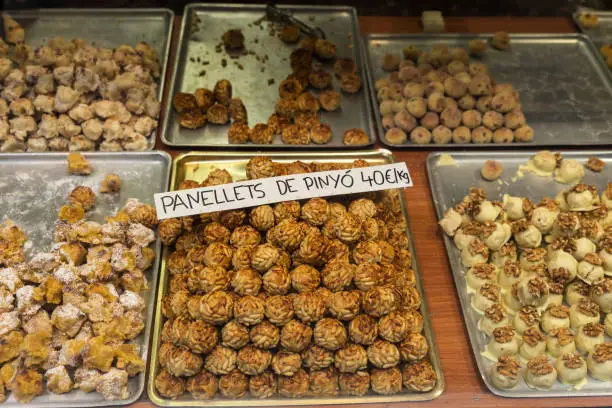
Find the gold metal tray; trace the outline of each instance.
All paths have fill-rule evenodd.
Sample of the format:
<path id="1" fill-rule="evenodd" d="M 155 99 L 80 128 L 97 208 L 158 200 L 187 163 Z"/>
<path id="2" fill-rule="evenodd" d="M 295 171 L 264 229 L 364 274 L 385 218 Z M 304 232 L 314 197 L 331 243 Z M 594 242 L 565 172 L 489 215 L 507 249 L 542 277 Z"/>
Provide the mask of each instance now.
<path id="1" fill-rule="evenodd" d="M 360 397 L 345 396 L 295 399 L 279 397 L 264 399 L 247 398 L 239 400 L 217 398 L 213 400 L 196 400 L 186 393 L 174 401 L 160 396 L 155 388 L 155 378 L 159 370 L 158 353 L 161 342 L 161 334 L 163 323 L 163 317 L 161 311 L 161 301 L 166 292 L 169 275 L 166 268 L 166 261 L 169 253 L 168 249 L 164 248 L 162 263 L 160 274 L 148 374 L 148 395 L 152 402 L 160 406 L 181 407 L 209 406 L 220 407 L 276 406 L 371 403 L 411 402 L 432 400 L 440 396 L 445 387 L 445 380 L 441 369 L 438 351 L 420 275 L 404 197 L 402 193 L 400 200 L 407 226 L 406 234 L 409 239 L 409 249 L 413 255 L 412 266 L 416 275 L 416 286 L 423 299 L 420 309 L 424 322 L 423 331 L 429 346 L 428 359 L 435 371 L 438 379 L 434 389 L 425 393 L 405 392 L 389 396 L 370 394 Z M 190 152 L 176 157 L 173 162 L 170 189 L 174 190 L 185 179 L 201 181 L 215 168 L 221 168 L 227 170 L 235 180 L 244 178 L 246 173 L 246 163 L 255 155 L 250 152 Z M 390 151 L 383 149 L 363 151 L 321 152 L 275 152 L 265 153 L 275 162 L 292 162 L 299 160 L 306 162 L 320 162 L 349 163 L 357 159 L 363 159 L 374 165 L 388 164 L 395 161 Z"/>

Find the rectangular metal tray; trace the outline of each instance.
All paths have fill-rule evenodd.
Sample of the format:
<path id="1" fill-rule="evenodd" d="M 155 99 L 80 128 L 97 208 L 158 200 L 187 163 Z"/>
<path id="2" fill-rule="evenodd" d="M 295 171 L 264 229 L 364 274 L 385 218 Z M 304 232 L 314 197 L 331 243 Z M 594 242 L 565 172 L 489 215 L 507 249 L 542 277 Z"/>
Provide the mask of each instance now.
<path id="1" fill-rule="evenodd" d="M 161 102 L 164 92 L 164 86 L 175 14 L 172 10 L 164 8 L 144 8 L 130 9 L 126 8 L 82 9 L 44 9 L 16 10 L 8 12 L 25 30 L 25 42 L 34 47 L 45 45 L 49 39 L 58 36 L 68 39 L 81 38 L 99 47 L 116 48 L 123 44 L 135 45 L 140 41 L 145 41 L 157 51 L 162 69 L 159 81 L 158 98 Z M 151 137 L 149 143 L 149 150 L 153 149 L 155 138 Z M 162 128 L 160 122 L 158 129 Z"/>
<path id="2" fill-rule="evenodd" d="M 489 47 L 486 56 L 481 59 L 487 65 L 492 76 L 498 83 L 510 83 L 519 92 L 522 108 L 527 120 L 527 124 L 533 128 L 535 136 L 532 143 L 484 144 L 417 145 L 409 142 L 403 145 L 389 144 L 385 139 L 374 86 L 375 80 L 387 76 L 381 67 L 382 56 L 390 52 L 400 57 L 404 46 L 413 45 L 427 51 L 437 44 L 467 48 L 469 40 L 476 38 L 489 39 L 491 35 L 473 34 L 371 34 L 363 37 L 371 99 L 378 132 L 383 143 L 396 148 L 420 149 L 445 148 L 495 149 L 501 147 L 534 147 L 550 145 L 612 145 L 612 76 L 600 57 L 598 51 L 587 36 L 580 34 L 511 34 L 511 46 L 505 51 L 498 51 Z"/>
<path id="3" fill-rule="evenodd" d="M 53 243 L 53 236 L 59 208 L 67 203 L 69 194 L 74 187 L 82 185 L 92 188 L 97 195 L 96 206 L 88 215 L 88 219 L 104 223 L 104 217 L 113 215 L 122 208 L 128 198 L 138 198 L 141 202 L 153 204 L 153 194 L 167 190 L 171 160 L 166 152 L 125 152 L 121 153 L 90 153 L 84 154 L 93 167 L 93 173 L 88 176 L 68 175 L 66 153 L 30 153 L 4 154 L 0 160 L 0 220 L 11 220 L 24 230 L 28 238 L 26 245 L 26 259 L 34 253 L 50 249 Z M 137 400 L 144 390 L 146 376 L 144 371 L 128 381 L 129 399 L 120 401 L 107 401 L 97 392 L 87 393 L 76 390 L 66 394 L 58 395 L 47 392 L 27 404 L 20 404 L 11 396 L 1 405 L 5 407 L 91 407 L 129 404 Z M 152 324 L 157 274 L 161 260 L 161 243 L 158 239 L 153 246 L 156 254 L 155 263 L 146 273 L 151 288 L 143 294 L 146 303 L 145 316 L 145 329 L 135 341 L 142 349 L 142 358 L 147 361 Z M 120 194 L 98 194 L 101 182 L 108 173 L 116 173 L 122 181 Z"/>
<path id="4" fill-rule="evenodd" d="M 431 153 L 427 160 L 427 171 L 433 199 L 438 219 L 442 218 L 446 210 L 454 206 L 461 201 L 471 187 L 483 188 L 487 194 L 487 198 L 493 200 L 501 200 L 504 194 L 527 197 L 536 202 L 546 197 L 554 197 L 558 192 L 568 189 L 568 185 L 557 183 L 548 177 L 539 177 L 527 172 L 522 177 L 516 175 L 519 165 L 525 164 L 537 151 L 524 151 L 496 152 L 471 152 L 450 153 L 458 166 L 437 166 L 441 153 Z M 488 342 L 487 336 L 477 328 L 480 315 L 472 309 L 460 257 L 460 252 L 455 246 L 453 240 L 440 230 L 439 234 L 443 235 L 446 248 L 468 333 L 476 361 L 483 380 L 492 393 L 506 397 L 561 397 L 584 396 L 612 396 L 612 389 L 609 382 L 602 382 L 591 379 L 581 390 L 574 390 L 558 382 L 549 390 L 533 390 L 527 387 L 523 380 L 517 388 L 510 390 L 501 390 L 492 385 L 489 379 L 489 370 L 493 363 L 480 354 Z M 564 158 L 578 159 L 583 164 L 590 156 L 595 156 L 607 162 L 603 173 L 595 173 L 587 169 L 583 182 L 596 185 L 601 191 L 612 178 L 612 154 L 608 151 L 561 151 Z M 480 170 L 485 160 L 495 160 L 501 162 L 504 170 L 500 179 L 502 183 L 485 181 L 480 174 Z M 607 336 L 605 341 L 611 341 Z"/>
<path id="5" fill-rule="evenodd" d="M 320 112 L 321 120 L 331 126 L 334 137 L 327 145 L 285 145 L 277 135 L 271 145 L 241 144 L 229 144 L 227 138 L 228 125 L 208 124 L 201 129 L 191 130 L 179 127 L 178 116 L 172 105 L 172 96 L 178 92 L 193 92 L 200 87 L 212 89 L 218 80 L 227 79 L 232 83 L 234 97 L 241 98 L 246 107 L 250 126 L 260 123 L 266 123 L 274 108 L 278 95 L 278 86 L 291 72 L 289 56 L 295 46 L 291 46 L 268 34 L 267 22 L 253 24 L 265 15 L 265 5 L 192 3 L 186 6 L 182 22 L 178 46 L 164 114 L 161 137 L 164 143 L 171 146 L 185 146 L 284 149 L 352 148 L 343 144 L 344 131 L 358 126 L 370 135 L 370 145 L 375 141 L 374 128 L 359 39 L 360 32 L 356 9 L 344 6 L 278 6 L 282 9 L 292 11 L 295 17 L 312 26 L 318 26 L 324 30 L 328 38 L 336 44 L 338 57 L 354 58 L 362 79 L 362 89 L 354 95 L 341 93 L 341 109 L 335 112 Z M 214 47 L 219 43 L 224 32 L 232 28 L 241 29 L 245 37 L 245 49 L 256 55 L 243 55 L 236 59 L 231 59 L 224 50 L 217 54 Z M 339 89 L 338 79 L 334 78 L 334 88 Z M 265 63 L 257 61 L 265 56 L 269 58 Z M 224 58 L 228 65 L 223 68 L 220 63 Z M 273 84 L 268 83 L 268 79 L 275 79 Z M 242 70 L 235 63 L 243 64 Z M 205 69 L 206 75 L 198 76 Z"/>
<path id="6" fill-rule="evenodd" d="M 160 275 L 150 361 L 147 394 L 156 405 L 177 407 L 186 406 L 246 407 L 255 405 L 260 406 L 278 406 L 369 403 L 384 403 L 432 400 L 440 396 L 445 388 L 445 382 L 439 359 L 439 354 L 427 305 L 427 301 L 420 276 L 421 274 L 417 260 L 404 195 L 400 193 L 400 201 L 407 226 L 406 233 L 409 239 L 409 249 L 412 254 L 413 268 L 416 273 L 416 287 L 419 291 L 423 300 L 420 309 L 424 322 L 424 333 L 429 347 L 428 358 L 437 375 L 438 379 L 434 389 L 426 393 L 406 393 L 389 396 L 369 395 L 362 397 L 337 397 L 293 399 L 277 397 L 272 399 L 252 399 L 238 400 L 218 399 L 211 401 L 194 400 L 187 393 L 175 400 L 169 400 L 160 396 L 155 388 L 154 380 L 159 368 L 158 355 L 163 319 L 161 311 L 161 300 L 166 293 L 169 275 L 166 268 L 168 251 L 165 247 Z M 234 178 L 244 178 L 246 165 L 252 154 L 245 152 L 190 152 L 175 158 L 173 165 L 170 190 L 174 190 L 184 179 L 203 180 L 213 168 L 222 168 L 231 173 Z M 393 163 L 395 161 L 390 151 L 383 149 L 379 150 L 340 152 L 275 152 L 267 154 L 273 161 L 288 162 L 299 160 L 306 162 L 322 162 L 349 163 L 357 159 L 362 159 L 376 165 Z"/>
<path id="7" fill-rule="evenodd" d="M 612 11 L 603 11 L 587 9 L 575 11 L 572 16 L 576 24 L 582 32 L 590 37 L 593 42 L 598 48 L 607 43 L 612 43 Z M 579 19 L 581 12 L 587 12 L 595 15 L 598 17 L 599 23 L 597 27 L 591 28 L 587 28 L 582 25 Z"/>

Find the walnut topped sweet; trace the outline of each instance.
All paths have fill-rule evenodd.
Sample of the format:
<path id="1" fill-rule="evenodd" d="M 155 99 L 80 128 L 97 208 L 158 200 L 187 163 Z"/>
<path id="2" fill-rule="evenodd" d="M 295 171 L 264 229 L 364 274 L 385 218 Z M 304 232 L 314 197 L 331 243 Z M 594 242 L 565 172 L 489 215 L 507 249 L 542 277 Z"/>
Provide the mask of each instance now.
<path id="1" fill-rule="evenodd" d="M 179 350 L 191 343 L 190 354 L 173 350 L 177 357 L 189 358 L 189 373 L 198 376 L 208 373 L 219 383 L 217 393 L 227 398 L 287 396 L 292 397 L 336 395 L 340 392 L 361 396 L 372 385 L 374 392 L 386 394 L 402 391 L 402 372 L 397 366 L 403 361 L 414 365 L 415 377 L 404 379 L 408 390 L 423 392 L 436 385 L 437 376 L 431 365 L 423 363 L 429 354 L 429 344 L 423 332 L 424 321 L 419 311 L 422 301 L 405 232 L 405 222 L 398 197 L 391 192 L 373 193 L 354 197 L 314 198 L 209 214 L 193 217 L 188 231 L 182 222 L 163 221 L 164 241 L 170 248 L 167 264 L 170 271 L 168 293 L 162 300 L 163 323 L 162 338 Z M 369 165 L 364 160 L 351 163 L 281 163 L 259 156 L 249 161 L 246 171 L 249 179 Z M 175 397 L 184 392 L 200 395 L 194 379 L 181 389 L 180 379 L 170 383 L 167 374 L 182 378 L 164 366 L 168 373 L 159 372 L 158 392 Z M 233 178 L 227 171 L 214 170 L 214 185 L 231 182 Z M 211 399 L 212 385 L 201 392 Z M 198 339 L 206 340 L 208 346 L 198 345 Z M 492 280 L 497 270 L 492 268 L 489 274 Z"/>

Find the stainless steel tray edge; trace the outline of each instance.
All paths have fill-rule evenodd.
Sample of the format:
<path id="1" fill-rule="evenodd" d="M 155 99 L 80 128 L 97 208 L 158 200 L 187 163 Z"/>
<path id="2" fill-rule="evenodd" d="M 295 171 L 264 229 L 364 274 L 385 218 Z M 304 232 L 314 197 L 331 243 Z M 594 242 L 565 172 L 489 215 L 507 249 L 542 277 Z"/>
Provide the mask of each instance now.
<path id="1" fill-rule="evenodd" d="M 475 38 L 490 39 L 493 34 L 481 33 L 407 33 L 403 34 L 377 33 L 362 34 L 362 48 L 368 73 L 367 77 L 370 90 L 370 100 L 380 142 L 386 146 L 398 149 L 417 149 L 421 150 L 444 149 L 452 150 L 466 148 L 491 150 L 504 147 L 521 148 L 538 148 L 537 134 L 533 142 L 525 143 L 481 144 L 457 144 L 451 143 L 443 145 L 434 144 L 422 145 L 413 144 L 409 142 L 405 144 L 395 144 L 389 143 L 385 140 L 382 122 L 377 108 L 378 104 L 375 87 L 374 69 L 367 44 L 369 40 L 384 39 L 396 40 L 403 39 L 407 41 L 411 39 L 463 39 L 467 40 Z M 595 67 L 600 75 L 604 77 L 604 85 L 612 94 L 612 75 L 593 40 L 587 35 L 583 33 L 522 33 L 516 34 L 512 33 L 510 38 L 523 39 L 551 39 L 555 40 L 572 39 L 578 39 L 584 42 L 589 51 L 595 59 L 596 63 Z M 578 145 L 573 143 L 570 144 L 559 144 L 559 146 Z M 546 145 L 551 147 L 555 145 Z"/>
<path id="2" fill-rule="evenodd" d="M 232 144 L 228 143 L 224 145 L 205 145 L 177 143 L 167 137 L 169 130 L 169 118 L 173 113 L 172 96 L 175 92 L 175 88 L 177 77 L 177 70 L 181 61 L 180 55 L 187 41 L 185 37 L 190 24 L 189 17 L 193 9 L 204 6 L 241 10 L 260 10 L 264 4 L 200 3 L 189 3 L 184 9 L 181 24 L 171 75 L 167 91 L 167 99 L 166 106 L 162 108 L 164 113 L 160 126 L 160 134 L 162 142 L 167 146 L 176 147 L 189 147 L 193 148 L 204 147 L 216 149 L 224 149 L 231 148 L 251 151 L 263 148 L 267 150 L 287 150 L 300 151 L 315 150 L 324 147 L 324 145 L 298 145 L 276 144 L 263 145 L 251 144 Z M 335 10 L 347 12 L 351 14 L 354 41 L 360 52 L 358 55 L 361 59 L 359 66 L 362 76 L 362 89 L 367 111 L 371 113 L 372 109 L 368 95 L 369 89 L 365 84 L 366 66 L 366 59 L 363 53 L 363 49 L 360 45 L 361 36 L 358 17 L 356 8 L 350 6 L 334 5 L 319 5 L 315 3 L 315 5 L 306 5 L 284 4 L 279 7 L 294 10 Z M 344 149 L 353 151 L 366 148 L 373 145 L 376 140 L 376 127 L 370 116 L 367 121 L 370 138 L 368 144 L 357 146 L 330 146 L 329 149 Z"/>
<path id="3" fill-rule="evenodd" d="M 369 395 L 365 397 L 307 398 L 300 399 L 238 400 L 219 399 L 210 401 L 174 401 L 162 398 L 157 393 L 155 386 L 155 374 L 158 364 L 157 351 L 159 347 L 162 327 L 161 300 L 166 291 L 168 275 L 165 266 L 168 249 L 164 246 L 162 265 L 157 293 L 157 300 L 155 308 L 155 319 L 151 344 L 151 354 L 148 366 L 148 379 L 147 392 L 150 399 L 153 403 L 159 406 L 181 407 L 185 406 L 192 407 L 210 406 L 219 407 L 245 407 L 254 405 L 267 406 L 291 406 L 372 403 L 382 403 L 428 401 L 438 398 L 445 391 L 446 384 L 440 363 L 439 352 L 435 338 L 431 319 L 420 274 L 421 273 L 415 250 L 413 237 L 410 227 L 404 193 L 400 197 L 403 214 L 406 220 L 406 233 L 409 238 L 410 250 L 413 257 L 413 268 L 416 272 L 417 286 L 423 300 L 421 304 L 420 311 L 424 319 L 424 332 L 429 345 L 428 357 L 438 377 L 435 388 L 426 393 L 407 393 L 388 396 Z M 316 152 L 312 151 L 302 152 L 291 151 L 285 152 L 270 152 L 266 154 L 273 160 L 279 156 L 294 156 L 296 160 L 300 158 L 314 160 L 322 155 L 327 160 L 344 158 L 348 155 L 364 159 L 373 158 L 382 158 L 390 163 L 396 162 L 390 150 L 384 149 L 344 152 L 332 151 Z M 176 185 L 176 175 L 180 162 L 192 156 L 204 157 L 208 156 L 229 158 L 250 157 L 252 153 L 244 152 L 188 152 L 176 157 L 173 162 L 170 189 L 173 190 Z"/>
<path id="4" fill-rule="evenodd" d="M 466 314 L 473 312 L 468 297 L 460 294 L 460 279 L 464 277 L 459 273 L 462 268 L 458 256 L 451 256 L 451 254 L 458 254 L 458 250 L 450 238 L 439 229 L 443 237 L 447 255 L 458 297 L 460 301 L 462 314 L 480 375 L 489 390 L 496 395 L 509 398 L 560 397 L 579 397 L 612 396 L 612 389 L 602 392 L 595 390 L 557 390 L 553 391 L 547 390 L 531 390 L 527 392 L 498 389 L 492 385 L 486 373 L 486 368 L 483 364 L 485 360 L 481 355 L 474 337 L 477 332 L 470 329 Z M 439 203 L 434 192 L 436 188 L 433 181 L 433 170 L 437 164 L 437 159 L 444 153 L 440 152 L 431 152 L 427 158 L 426 165 L 432 199 L 438 220 L 444 216 L 443 203 Z M 481 151 L 477 152 L 463 152 L 451 153 L 455 158 L 463 155 L 482 156 L 483 160 L 491 159 L 491 155 L 500 156 L 515 156 L 517 152 L 505 151 Z M 610 151 L 600 150 L 578 151 L 561 151 L 564 156 L 570 158 L 574 155 L 585 154 L 601 157 L 606 155 L 610 156 Z M 451 208 L 451 204 L 446 208 Z"/>

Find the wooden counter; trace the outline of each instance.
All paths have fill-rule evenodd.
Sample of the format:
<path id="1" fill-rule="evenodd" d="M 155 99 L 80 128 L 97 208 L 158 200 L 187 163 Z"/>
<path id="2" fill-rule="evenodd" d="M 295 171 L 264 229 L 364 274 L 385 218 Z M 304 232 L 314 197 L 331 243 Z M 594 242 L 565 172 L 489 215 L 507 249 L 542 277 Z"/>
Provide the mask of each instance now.
<path id="1" fill-rule="evenodd" d="M 612 400 L 608 397 L 592 398 L 562 398 L 514 399 L 497 397 L 488 391 L 480 376 L 472 353 L 452 277 L 441 234 L 438 227 L 427 179 L 425 163 L 429 151 L 394 151 L 395 159 L 406 161 L 413 177 L 415 186 L 405 191 L 412 230 L 430 312 L 446 381 L 446 389 L 437 400 L 420 404 L 435 407 L 439 406 L 468 407 L 501 407 L 524 406 L 548 407 L 559 406 L 599 406 L 610 405 Z M 445 19 L 448 32 L 492 32 L 500 30 L 518 33 L 564 33 L 577 31 L 572 21 L 564 18 L 545 18 L 466 17 Z M 420 19 L 409 17 L 359 17 L 362 33 L 420 33 Z M 406 407 L 410 404 L 361 404 L 353 407 L 383 408 L 388 406 L 392 408 Z M 140 408 L 150 408 L 154 405 L 149 402 L 145 392 L 140 401 L 132 406 Z M 175 154 L 195 149 L 166 149 L 158 139 L 157 148 Z M 176 33 L 180 25 L 177 18 Z"/>

